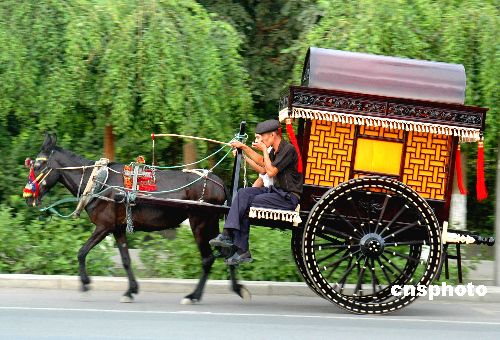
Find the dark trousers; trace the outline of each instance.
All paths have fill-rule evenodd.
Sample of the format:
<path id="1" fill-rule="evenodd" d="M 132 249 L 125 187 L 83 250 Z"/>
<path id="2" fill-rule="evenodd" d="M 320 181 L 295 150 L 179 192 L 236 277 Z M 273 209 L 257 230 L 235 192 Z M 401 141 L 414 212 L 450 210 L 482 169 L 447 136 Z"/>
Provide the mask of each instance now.
<path id="1" fill-rule="evenodd" d="M 233 201 L 224 226 L 225 229 L 231 229 L 234 237 L 234 243 L 241 251 L 247 251 L 249 247 L 249 239 L 250 225 L 248 212 L 251 206 L 272 209 L 289 210 L 293 210 L 297 207 L 299 199 L 295 196 L 271 185 L 269 188 L 261 187 L 250 187 L 239 189 Z"/>

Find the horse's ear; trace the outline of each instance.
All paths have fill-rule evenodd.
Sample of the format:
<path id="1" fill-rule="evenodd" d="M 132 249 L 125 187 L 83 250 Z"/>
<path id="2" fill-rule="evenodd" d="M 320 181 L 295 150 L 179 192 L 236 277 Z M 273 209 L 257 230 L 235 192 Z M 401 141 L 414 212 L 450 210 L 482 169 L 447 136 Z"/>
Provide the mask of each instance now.
<path id="1" fill-rule="evenodd" d="M 56 146 L 57 142 L 57 137 L 56 133 L 52 133 L 54 134 L 51 134 L 52 138 L 52 145 L 55 146 Z"/>
<path id="2" fill-rule="evenodd" d="M 45 132 L 45 136 L 44 141 L 41 148 L 42 151 L 48 151 L 52 150 L 54 146 L 55 146 L 57 141 L 57 136 L 54 134 L 50 134 L 52 133 Z"/>

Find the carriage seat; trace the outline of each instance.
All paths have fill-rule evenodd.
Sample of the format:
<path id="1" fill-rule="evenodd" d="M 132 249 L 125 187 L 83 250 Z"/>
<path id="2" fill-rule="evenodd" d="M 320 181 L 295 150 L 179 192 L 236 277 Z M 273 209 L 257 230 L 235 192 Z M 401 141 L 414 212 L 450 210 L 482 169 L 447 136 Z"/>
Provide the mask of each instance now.
<path id="1" fill-rule="evenodd" d="M 300 210 L 300 203 L 295 210 L 285 210 L 273 209 L 258 207 L 250 207 L 249 214 L 249 218 L 265 219 L 274 220 L 279 220 L 287 222 L 292 222 L 294 226 L 298 226 L 302 221 L 299 214 Z"/>

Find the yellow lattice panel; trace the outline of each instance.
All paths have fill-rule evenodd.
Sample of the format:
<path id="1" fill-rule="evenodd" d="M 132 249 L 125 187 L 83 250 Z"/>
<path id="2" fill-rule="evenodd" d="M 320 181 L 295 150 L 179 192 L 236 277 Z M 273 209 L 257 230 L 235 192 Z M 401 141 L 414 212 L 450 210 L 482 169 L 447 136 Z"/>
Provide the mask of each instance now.
<path id="1" fill-rule="evenodd" d="M 354 125 L 315 120 L 312 121 L 305 177 L 305 183 L 324 186 L 335 186 L 349 179 L 350 171 L 350 167 L 355 134 L 355 129 Z"/>
<path id="2" fill-rule="evenodd" d="M 446 191 L 446 185 L 448 177 L 448 168 L 451 152 L 452 136 L 434 135 L 429 133 L 415 132 L 409 132 L 406 146 L 406 154 L 402 181 L 414 189 L 424 198 L 439 199 L 445 199 Z"/>

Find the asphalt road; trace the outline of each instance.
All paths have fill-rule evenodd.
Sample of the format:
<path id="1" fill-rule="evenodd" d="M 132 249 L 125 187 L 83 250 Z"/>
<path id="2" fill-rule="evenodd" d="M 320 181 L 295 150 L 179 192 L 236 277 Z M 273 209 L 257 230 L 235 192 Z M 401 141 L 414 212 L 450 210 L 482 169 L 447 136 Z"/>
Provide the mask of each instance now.
<path id="1" fill-rule="evenodd" d="M 128 304 L 118 303 L 120 294 L 116 292 L 94 291 L 84 295 L 76 291 L 31 289 L 3 289 L 0 293 L 0 339 L 207 339 L 385 339 L 431 339 L 435 338 L 458 339 L 500 339 L 500 303 L 488 303 L 428 301 L 423 299 L 396 313 L 379 316 L 359 316 L 346 313 L 321 298 L 292 296 L 254 296 L 251 302 L 245 304 L 235 295 L 207 295 L 200 305 L 179 305 L 180 294 L 145 292 L 139 295 L 134 303 Z"/>

